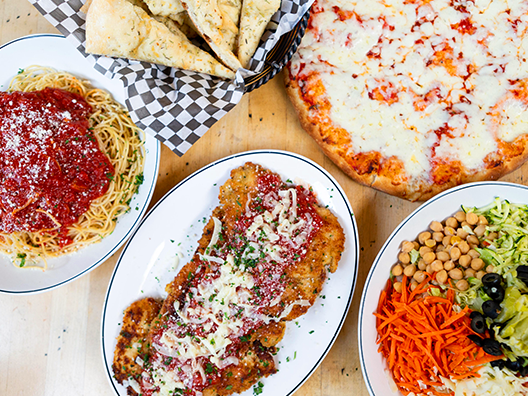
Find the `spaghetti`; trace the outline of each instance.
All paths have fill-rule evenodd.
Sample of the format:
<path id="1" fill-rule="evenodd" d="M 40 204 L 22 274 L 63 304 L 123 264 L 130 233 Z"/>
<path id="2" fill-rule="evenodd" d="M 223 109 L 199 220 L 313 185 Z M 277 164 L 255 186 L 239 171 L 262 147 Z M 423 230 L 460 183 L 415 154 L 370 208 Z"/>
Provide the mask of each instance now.
<path id="1" fill-rule="evenodd" d="M 0 251 L 10 256 L 14 265 L 23 268 L 47 269 L 47 259 L 75 251 L 90 244 L 94 243 L 111 234 L 115 228 L 118 217 L 130 210 L 129 203 L 143 181 L 144 162 L 142 132 L 132 122 L 127 111 L 104 90 L 92 88 L 87 81 L 82 81 L 70 74 L 36 66 L 32 66 L 19 72 L 9 85 L 8 92 L 20 93 L 20 101 L 27 114 L 30 110 L 26 96 L 36 97 L 36 103 L 44 98 L 48 101 L 44 107 L 61 109 L 61 100 L 74 105 L 71 111 L 59 111 L 65 120 L 61 125 L 61 133 L 70 128 L 76 142 L 54 136 L 50 140 L 57 151 L 57 156 L 73 156 L 68 162 L 52 159 L 41 152 L 26 154 L 35 170 L 35 177 L 40 177 L 52 167 L 58 167 L 58 174 L 65 176 L 69 190 L 60 194 L 49 193 L 46 197 L 36 188 L 31 193 L 21 194 L 20 202 L 12 202 L 18 197 L 15 190 L 2 205 L 4 212 L 17 219 L 19 225 L 1 218 L 0 229 Z M 53 201 L 60 195 L 70 200 L 80 197 L 74 204 L 65 205 L 65 217 L 59 217 L 43 206 L 56 208 L 62 203 Z M 19 186 L 33 185 L 25 182 L 30 171 L 19 165 L 23 174 L 10 179 Z M 30 130 L 30 136 L 35 137 L 50 132 L 40 126 Z M 14 145 L 19 137 L 11 134 L 4 144 Z M 87 117 L 88 132 L 83 135 L 76 128 L 81 128 Z M 13 158 L 4 158 L 4 168 L 13 167 Z M 52 179 L 41 183 L 57 187 L 60 181 Z M 41 109 L 43 114 L 49 113 L 47 109 Z M 36 201 L 44 202 L 44 205 L 36 205 Z M 28 212 L 21 222 L 23 212 Z M 43 164 L 40 168 L 36 166 L 39 162 Z M 79 155 L 80 146 L 84 151 Z M 84 101 L 76 100 L 80 96 Z"/>

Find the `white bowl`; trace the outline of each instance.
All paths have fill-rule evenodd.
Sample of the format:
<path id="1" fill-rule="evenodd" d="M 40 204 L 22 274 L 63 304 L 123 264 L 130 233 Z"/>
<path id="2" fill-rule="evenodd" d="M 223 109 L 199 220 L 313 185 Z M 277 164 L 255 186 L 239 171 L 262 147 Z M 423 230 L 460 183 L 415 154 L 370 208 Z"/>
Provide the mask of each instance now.
<path id="1" fill-rule="evenodd" d="M 14 267 L 7 256 L 0 254 L 0 293 L 19 294 L 27 294 L 47 291 L 65 284 L 91 271 L 112 255 L 128 238 L 146 211 L 155 187 L 159 167 L 160 143 L 153 137 L 148 134 L 145 138 L 146 161 L 144 171 L 144 182 L 130 204 L 132 210 L 119 218 L 114 232 L 100 242 L 87 247 L 71 254 L 48 260 L 48 269 L 44 272 L 37 270 L 27 270 Z M 91 67 L 76 48 L 62 36 L 50 34 L 40 34 L 23 37 L 12 41 L 0 47 L 0 90 L 5 90 L 13 77 L 18 73 L 19 69 L 33 65 L 45 66 L 68 72 L 79 77 L 88 79 L 93 86 L 109 91 L 117 101 L 123 104 L 125 100 L 123 84 L 120 80 L 110 80 Z"/>
<path id="2" fill-rule="evenodd" d="M 439 194 L 423 204 L 407 217 L 393 232 L 382 247 L 373 264 L 366 280 L 360 304 L 358 323 L 359 323 L 358 335 L 360 359 L 365 383 L 371 396 L 380 396 L 401 395 L 392 381 L 390 372 L 386 371 L 386 364 L 381 354 L 377 352 L 378 346 L 376 342 L 376 320 L 373 314 L 376 310 L 381 291 L 385 288 L 390 272 L 391 267 L 396 263 L 402 240 L 415 240 L 419 233 L 428 229 L 430 222 L 434 220 L 441 221 L 460 210 L 461 205 L 481 207 L 490 203 L 497 197 L 513 203 L 528 203 L 528 187 L 511 183 L 495 182 L 478 182 L 459 186 Z"/>

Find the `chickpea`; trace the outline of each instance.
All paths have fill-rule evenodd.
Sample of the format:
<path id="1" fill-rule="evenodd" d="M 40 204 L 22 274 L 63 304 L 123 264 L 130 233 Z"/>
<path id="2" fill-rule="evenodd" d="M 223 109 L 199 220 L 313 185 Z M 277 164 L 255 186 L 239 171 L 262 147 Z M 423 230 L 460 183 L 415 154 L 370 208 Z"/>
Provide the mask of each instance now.
<path id="1" fill-rule="evenodd" d="M 471 227 L 471 225 L 466 221 L 462 221 L 460 224 L 461 227 L 467 226 Z"/>
<path id="2" fill-rule="evenodd" d="M 447 225 L 444 229 L 444 234 L 447 236 L 454 236 L 456 233 L 455 229 L 453 227 L 449 227 Z"/>
<path id="3" fill-rule="evenodd" d="M 425 270 L 427 265 L 423 259 L 421 259 L 419 260 L 417 265 L 419 270 Z"/>
<path id="4" fill-rule="evenodd" d="M 419 283 L 423 282 L 426 278 L 426 276 L 424 272 L 422 271 L 416 271 L 413 276 L 413 279 L 417 281 Z"/>
<path id="5" fill-rule="evenodd" d="M 447 281 L 448 275 L 446 271 L 444 270 L 442 270 L 436 273 L 436 280 L 441 284 L 445 284 Z"/>
<path id="6" fill-rule="evenodd" d="M 441 232 L 434 232 L 432 235 L 432 237 L 435 241 L 439 243 L 442 242 L 443 238 L 444 238 L 444 234 Z"/>
<path id="7" fill-rule="evenodd" d="M 405 267 L 403 271 L 404 275 L 408 277 L 412 277 L 416 271 L 416 265 L 412 264 L 411 264 L 406 267 Z"/>
<path id="8" fill-rule="evenodd" d="M 434 232 L 440 232 L 443 230 L 443 226 L 440 222 L 436 221 L 432 221 L 430 224 L 429 228 Z"/>
<path id="9" fill-rule="evenodd" d="M 466 240 L 468 244 L 474 244 L 478 245 L 479 243 L 479 242 L 478 238 L 474 235 L 469 235 Z"/>
<path id="10" fill-rule="evenodd" d="M 471 262 L 471 268 L 476 271 L 481 270 L 483 267 L 484 269 L 484 263 L 482 259 L 478 258 L 474 258 Z"/>
<path id="11" fill-rule="evenodd" d="M 443 262 L 439 260 L 436 260 L 431 263 L 431 269 L 435 272 L 436 272 L 440 271 L 444 269 Z"/>
<path id="12" fill-rule="evenodd" d="M 405 264 L 409 264 L 411 260 L 409 253 L 403 252 L 398 255 L 398 259 L 401 263 Z"/>
<path id="13" fill-rule="evenodd" d="M 450 256 L 453 261 L 455 261 L 459 259 L 461 255 L 461 252 L 459 248 L 457 247 L 453 247 L 450 252 Z"/>
<path id="14" fill-rule="evenodd" d="M 460 222 L 460 223 L 466 221 L 466 216 L 465 212 L 461 211 L 458 211 L 454 216 L 456 220 Z"/>
<path id="15" fill-rule="evenodd" d="M 475 225 L 477 224 L 479 219 L 478 214 L 477 216 L 474 212 L 470 212 L 466 214 L 466 221 L 471 225 Z"/>
<path id="16" fill-rule="evenodd" d="M 494 266 L 492 265 L 488 265 L 485 270 L 487 273 L 491 273 L 494 272 Z"/>
<path id="17" fill-rule="evenodd" d="M 429 252 L 432 252 L 432 250 L 431 248 L 426 246 L 422 246 L 421 248 L 420 246 L 419 252 L 421 257 L 424 257 L 425 254 Z"/>
<path id="18" fill-rule="evenodd" d="M 450 254 L 446 251 L 440 251 L 442 252 L 437 252 L 436 256 L 438 260 L 443 261 L 441 262 L 445 262 L 449 260 L 450 260 Z"/>
<path id="19" fill-rule="evenodd" d="M 401 251 L 407 253 L 413 250 L 414 248 L 414 243 L 409 241 L 405 241 L 402 243 L 401 250 Z"/>
<path id="20" fill-rule="evenodd" d="M 431 275 L 434 273 L 434 270 L 433 270 L 431 265 L 427 265 L 426 270 L 427 273 Z"/>
<path id="21" fill-rule="evenodd" d="M 479 253 L 475 250 L 474 249 L 470 249 L 467 254 L 473 258 L 478 258 L 480 257 L 480 253 Z"/>
<path id="22" fill-rule="evenodd" d="M 461 269 L 457 268 L 451 269 L 448 273 L 451 278 L 455 280 L 459 280 L 463 278 L 464 276 L 464 274 Z"/>
<path id="23" fill-rule="evenodd" d="M 452 245 L 456 245 L 461 242 L 462 242 L 462 238 L 459 237 L 455 235 L 453 237 L 452 235 L 450 242 Z"/>
<path id="24" fill-rule="evenodd" d="M 469 245 L 466 241 L 462 241 L 457 245 L 460 250 L 460 251 L 462 254 L 466 254 L 468 253 L 470 249 Z"/>
<path id="25" fill-rule="evenodd" d="M 478 236 L 476 237 L 482 237 L 484 234 L 486 230 L 486 226 L 484 225 L 479 225 L 473 229 L 474 233 Z"/>
<path id="26" fill-rule="evenodd" d="M 459 259 L 459 263 L 462 267 L 467 268 L 470 266 L 472 259 L 472 257 L 468 255 L 461 255 Z"/>
<path id="27" fill-rule="evenodd" d="M 432 248 L 436 246 L 436 241 L 433 239 L 429 239 L 425 241 L 425 246 Z"/>
<path id="28" fill-rule="evenodd" d="M 403 272 L 403 268 L 400 264 L 396 264 L 392 269 L 392 275 L 398 277 L 396 276 L 401 276 Z"/>
<path id="29" fill-rule="evenodd" d="M 444 251 L 446 250 L 444 246 L 441 244 L 437 245 L 437 246 L 435 250 L 437 253 L 440 252 Z"/>
<path id="30" fill-rule="evenodd" d="M 457 228 L 459 224 L 455 217 L 448 217 L 445 222 L 446 226 L 456 229 Z"/>
<path id="31" fill-rule="evenodd" d="M 395 282 L 393 285 L 394 290 L 399 293 L 403 292 L 402 291 L 402 283 L 400 282 Z"/>
<path id="32" fill-rule="evenodd" d="M 426 264 L 431 264 L 436 258 L 436 254 L 433 252 L 428 252 L 424 254 L 423 259 Z"/>
<path id="33" fill-rule="evenodd" d="M 447 235 L 443 238 L 442 243 L 444 246 L 448 246 L 449 245 L 451 240 L 451 236 Z"/>
<path id="34" fill-rule="evenodd" d="M 421 246 L 420 245 L 417 241 L 413 241 L 414 250 L 417 250 L 418 251 Z"/>
<path id="35" fill-rule="evenodd" d="M 486 239 L 491 241 L 495 240 L 498 236 L 498 233 L 494 232 L 491 232 L 486 238 Z"/>
<path id="36" fill-rule="evenodd" d="M 467 231 L 461 228 L 458 228 L 456 231 L 456 235 L 462 239 L 465 240 L 469 234 Z"/>
<path id="37" fill-rule="evenodd" d="M 424 231 L 418 235 L 418 242 L 423 245 L 426 240 L 431 238 L 431 233 L 427 231 Z"/>
<path id="38" fill-rule="evenodd" d="M 471 268 L 469 268 L 465 270 L 465 277 L 466 279 L 471 277 L 475 277 L 476 273 L 476 271 Z"/>
<path id="39" fill-rule="evenodd" d="M 413 280 L 410 285 L 411 291 L 414 291 L 418 285 L 418 283 L 417 282 Z"/>
<path id="40" fill-rule="evenodd" d="M 460 290 L 463 291 L 467 290 L 469 287 L 469 285 L 467 281 L 463 279 L 456 282 L 455 286 Z"/>
<path id="41" fill-rule="evenodd" d="M 489 224 L 488 221 L 485 216 L 481 215 L 479 217 L 478 224 L 481 225 L 481 224 L 483 225 L 487 225 Z"/>
<path id="42" fill-rule="evenodd" d="M 449 271 L 455 268 L 455 263 L 454 265 L 453 261 L 450 260 L 444 263 L 444 269 L 447 271 Z"/>
<path id="43" fill-rule="evenodd" d="M 486 273 L 487 272 L 481 270 L 476 273 L 476 278 L 480 280 L 482 279 L 482 278 Z"/>

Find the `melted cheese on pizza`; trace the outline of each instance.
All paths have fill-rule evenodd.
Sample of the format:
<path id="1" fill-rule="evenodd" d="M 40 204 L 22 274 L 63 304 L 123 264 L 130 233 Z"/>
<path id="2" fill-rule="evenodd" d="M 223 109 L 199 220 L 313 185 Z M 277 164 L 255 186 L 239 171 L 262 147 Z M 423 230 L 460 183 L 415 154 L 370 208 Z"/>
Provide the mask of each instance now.
<path id="1" fill-rule="evenodd" d="M 292 60 L 291 71 L 302 84 L 303 77 L 317 74 L 324 86 L 330 106 L 330 119 L 339 127 L 346 129 L 351 137 L 353 153 L 376 151 L 387 157 L 396 157 L 402 161 L 409 176 L 417 177 L 430 171 L 432 160 L 458 160 L 466 169 L 477 169 L 483 166 L 486 155 L 497 150 L 497 138 L 509 142 L 528 131 L 527 96 L 518 93 L 523 90 L 523 80 L 528 78 L 528 41 L 527 37 L 528 2 L 517 0 L 493 0 L 457 1 L 441 0 L 419 1 L 383 0 L 318 0 L 314 6 L 309 28 L 297 53 Z"/>

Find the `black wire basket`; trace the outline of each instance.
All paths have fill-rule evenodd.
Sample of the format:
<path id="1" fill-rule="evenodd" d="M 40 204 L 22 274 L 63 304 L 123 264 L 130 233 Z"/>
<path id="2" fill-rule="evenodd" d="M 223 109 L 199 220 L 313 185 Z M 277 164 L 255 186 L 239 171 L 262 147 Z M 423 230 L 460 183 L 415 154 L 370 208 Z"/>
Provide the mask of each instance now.
<path id="1" fill-rule="evenodd" d="M 246 93 L 250 92 L 266 83 L 282 70 L 282 69 L 290 60 L 301 42 L 308 24 L 310 14 L 308 10 L 295 27 L 289 32 L 280 37 L 280 39 L 267 55 L 264 68 L 259 74 L 249 77 L 244 80 Z"/>

